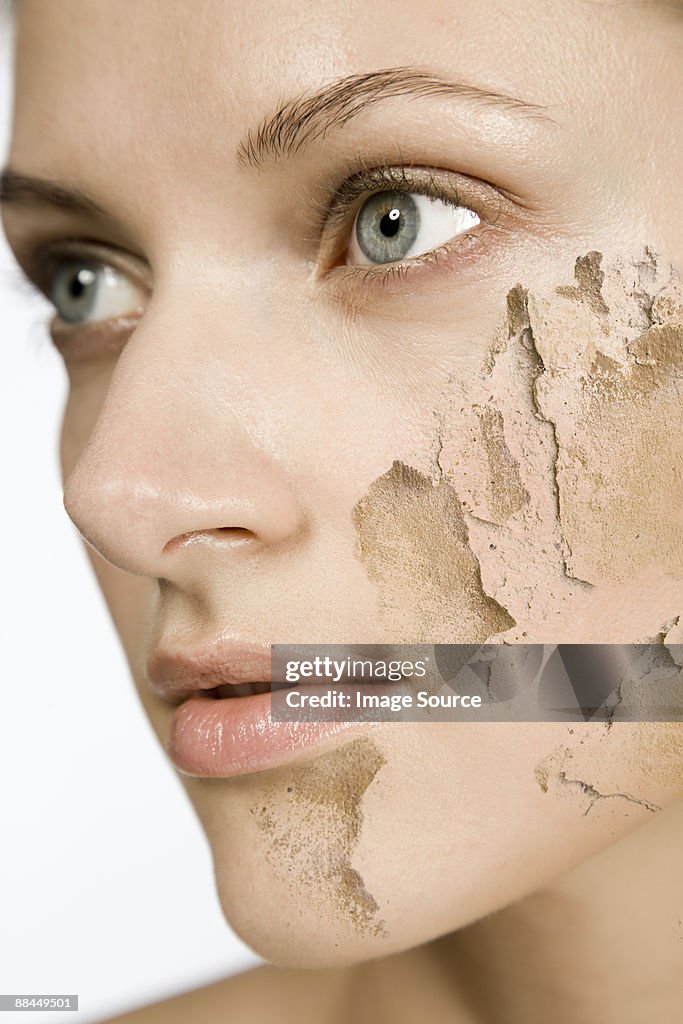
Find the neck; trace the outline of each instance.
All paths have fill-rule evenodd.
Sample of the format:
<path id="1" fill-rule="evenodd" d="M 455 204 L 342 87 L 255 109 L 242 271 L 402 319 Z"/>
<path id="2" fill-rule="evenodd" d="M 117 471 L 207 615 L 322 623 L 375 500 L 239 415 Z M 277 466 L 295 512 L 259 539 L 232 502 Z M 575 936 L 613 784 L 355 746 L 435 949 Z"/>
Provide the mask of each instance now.
<path id="1" fill-rule="evenodd" d="M 561 877 L 555 884 L 432 945 L 433 955 L 446 967 L 450 965 L 474 1013 L 473 1020 L 496 1024 L 515 1019 L 531 1024 L 572 1024 L 599 1021 L 603 1024 L 639 1024 L 648 1019 L 668 1024 L 680 1021 L 683 1002 L 683 859 L 683 802 L 661 812 L 608 849 Z"/>
<path id="2" fill-rule="evenodd" d="M 354 972 L 354 1001 L 360 1011 L 373 1002 L 373 1019 L 390 1019 L 398 1024 L 426 1017 L 436 1024 L 508 1024 L 512 1020 L 530 1024 L 594 1024 L 640 1024 L 648 1019 L 663 1024 L 679 1024 L 683 1002 L 683 803 L 679 804 L 663 811 L 600 854 L 562 876 L 554 884 L 470 926 L 410 952 L 357 967 Z"/>

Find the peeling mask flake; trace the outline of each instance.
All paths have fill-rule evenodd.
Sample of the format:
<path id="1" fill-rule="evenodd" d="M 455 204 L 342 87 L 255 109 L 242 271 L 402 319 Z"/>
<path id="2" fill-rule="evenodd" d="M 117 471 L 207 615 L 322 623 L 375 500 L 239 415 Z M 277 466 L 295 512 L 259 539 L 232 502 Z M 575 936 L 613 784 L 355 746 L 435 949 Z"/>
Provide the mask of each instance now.
<path id="1" fill-rule="evenodd" d="M 382 611 L 396 642 L 429 643 L 452 642 L 483 642 L 493 634 L 509 629 L 515 621 L 495 600 L 484 593 L 477 560 L 468 543 L 468 532 L 459 498 L 452 486 L 444 480 L 435 485 L 427 476 L 397 460 L 390 470 L 374 482 L 368 493 L 354 508 L 353 517 L 359 540 L 359 552 L 370 577 L 379 586 Z"/>

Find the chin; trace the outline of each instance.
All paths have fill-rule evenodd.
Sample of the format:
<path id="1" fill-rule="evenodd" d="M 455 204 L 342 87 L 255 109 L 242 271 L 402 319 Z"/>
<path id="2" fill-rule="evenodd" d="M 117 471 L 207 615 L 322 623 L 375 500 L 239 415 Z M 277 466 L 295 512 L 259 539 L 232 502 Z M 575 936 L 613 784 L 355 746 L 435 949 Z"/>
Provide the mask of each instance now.
<path id="1" fill-rule="evenodd" d="M 322 909 L 320 900 L 311 897 L 303 886 L 297 893 L 296 884 L 286 885 L 261 870 L 246 876 L 232 866 L 227 871 L 215 864 L 215 881 L 221 907 L 227 923 L 245 944 L 265 960 L 278 967 L 303 969 L 341 967 L 384 956 L 405 947 L 379 922 L 377 928 L 363 927 L 339 913 L 334 904 Z"/>
<path id="2" fill-rule="evenodd" d="M 248 822 L 236 842 L 224 834 L 211 840 L 216 890 L 226 922 L 255 953 L 277 967 L 302 969 L 343 967 L 395 954 L 428 942 L 498 908 L 504 900 L 499 892 L 486 893 L 485 877 L 471 885 L 467 874 L 451 879 L 446 893 L 440 873 L 431 874 L 426 863 L 423 871 L 400 857 L 390 844 L 368 841 L 358 850 L 352 866 L 338 864 L 334 829 L 318 832 L 312 822 L 306 838 L 296 839 L 290 823 L 277 831 L 267 803 L 259 803 L 249 813 L 252 818 L 267 812 L 271 844 L 248 842 Z M 382 861 L 373 872 L 369 870 L 371 861 Z M 296 837 L 305 822 L 295 823 Z"/>

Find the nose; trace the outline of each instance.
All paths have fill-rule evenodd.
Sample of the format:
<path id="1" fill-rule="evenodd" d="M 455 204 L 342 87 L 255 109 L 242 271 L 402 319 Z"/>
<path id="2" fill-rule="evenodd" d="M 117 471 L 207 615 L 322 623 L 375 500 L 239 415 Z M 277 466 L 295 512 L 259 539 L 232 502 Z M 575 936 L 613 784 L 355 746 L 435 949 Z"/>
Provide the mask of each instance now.
<path id="1" fill-rule="evenodd" d="M 175 309 L 147 313 L 117 360 L 98 418 L 65 480 L 63 505 L 86 542 L 111 564 L 131 573 L 181 582 L 200 545 L 230 559 L 296 542 L 305 534 L 306 519 L 278 429 L 283 398 L 262 371 L 262 357 L 247 331 L 236 332 L 234 315 L 212 316 L 205 331 L 199 322 L 190 323 Z M 216 322 L 231 326 L 217 331 Z"/>

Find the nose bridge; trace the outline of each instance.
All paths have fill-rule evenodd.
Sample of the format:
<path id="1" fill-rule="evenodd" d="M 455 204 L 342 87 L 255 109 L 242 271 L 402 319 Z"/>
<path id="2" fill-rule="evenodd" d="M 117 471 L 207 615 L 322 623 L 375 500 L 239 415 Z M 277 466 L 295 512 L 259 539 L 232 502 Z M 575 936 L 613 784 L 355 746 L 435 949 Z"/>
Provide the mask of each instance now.
<path id="1" fill-rule="evenodd" d="M 94 429 L 64 485 L 64 507 L 86 540 L 111 563 L 133 573 L 170 578 L 191 542 L 206 541 L 231 551 L 278 545 L 295 540 L 303 531 L 306 518 L 276 424 L 278 397 L 263 372 L 263 324 L 258 324 L 247 294 L 223 306 L 204 304 L 201 314 L 178 294 L 168 302 L 155 300 L 120 356 Z"/>

